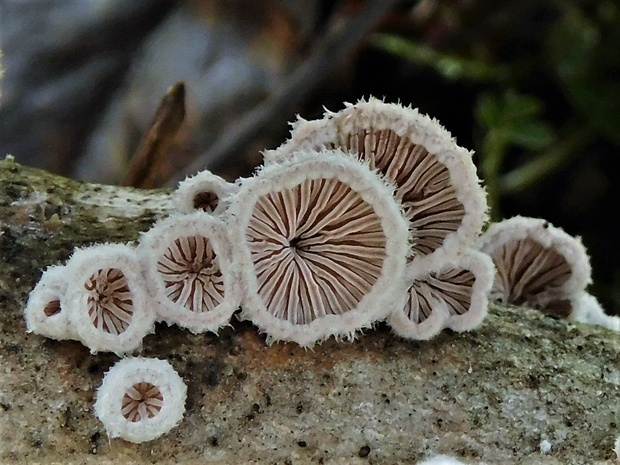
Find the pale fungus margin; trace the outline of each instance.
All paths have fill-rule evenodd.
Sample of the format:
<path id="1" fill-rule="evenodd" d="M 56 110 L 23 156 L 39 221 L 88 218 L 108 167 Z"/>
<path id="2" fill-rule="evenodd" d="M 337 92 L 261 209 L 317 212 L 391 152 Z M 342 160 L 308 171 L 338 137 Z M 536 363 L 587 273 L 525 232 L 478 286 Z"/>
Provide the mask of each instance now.
<path id="1" fill-rule="evenodd" d="M 358 330 L 368 327 L 386 316 L 387 301 L 397 289 L 397 285 L 404 270 L 409 246 L 407 225 L 390 186 L 364 164 L 334 151 L 302 151 L 292 159 L 265 167 L 252 178 L 243 180 L 236 194 L 230 198 L 226 216 L 231 227 L 232 243 L 236 245 L 235 267 L 240 273 L 246 288 L 241 317 L 250 320 L 268 335 L 268 341 L 289 340 L 307 347 L 330 336 L 350 337 Z"/>
<path id="2" fill-rule="evenodd" d="M 417 109 L 372 98 L 347 105 L 339 112 L 327 111 L 322 119 L 309 121 L 300 118 L 294 123 L 289 140 L 276 149 L 264 152 L 265 165 L 281 162 L 301 150 L 339 149 L 351 156 L 367 161 L 372 169 L 377 170 L 396 186 L 395 194 L 398 201 L 402 203 L 412 236 L 412 259 L 431 262 L 433 257 L 459 253 L 472 246 L 488 219 L 485 192 L 477 175 L 471 152 L 457 145 L 454 138 L 438 121 L 420 113 Z"/>
<path id="3" fill-rule="evenodd" d="M 111 438 L 119 437 L 131 442 L 139 443 L 155 439 L 169 431 L 181 421 L 184 414 L 187 389 L 185 383 L 168 362 L 163 360 L 138 357 L 128 357 L 118 362 L 105 374 L 102 384 L 97 390 L 94 408 L 95 414 L 100 420 Z"/>
<path id="4" fill-rule="evenodd" d="M 180 182 L 173 194 L 173 202 L 178 211 L 182 213 L 189 213 L 200 210 L 217 215 L 224 211 L 224 200 L 236 190 L 236 185 L 228 182 L 222 178 L 206 170 L 197 173 Z"/>
<path id="5" fill-rule="evenodd" d="M 589 259 L 581 242 L 542 220 L 518 218 L 491 225 L 483 236 L 481 231 L 488 219 L 485 195 L 469 151 L 461 147 L 439 123 L 411 108 L 370 98 L 314 121 L 297 120 L 288 141 L 277 149 L 265 152 L 265 164 L 251 177 L 231 183 L 205 170 L 187 179 L 166 200 L 177 210 L 142 234 L 136 247 L 123 244 L 100 244 L 76 250 L 65 266 L 48 267 L 31 293 L 24 314 L 29 332 L 57 339 L 78 339 L 94 353 L 108 350 L 122 357 L 141 349 L 143 336 L 154 331 L 154 321 L 164 321 L 201 334 L 228 325 L 233 314 L 251 321 L 266 337 L 266 342 L 291 341 L 307 348 L 330 337 L 352 340 L 358 332 L 384 320 L 403 338 L 426 340 L 447 328 L 457 332 L 475 330 L 487 314 L 489 298 L 532 306 L 550 314 L 619 330 L 620 318 L 607 316 L 586 288 L 591 280 Z M 97 393 L 95 412 L 110 436 L 137 443 L 152 440 L 172 429 L 183 417 L 186 386 L 166 361 L 128 356 L 108 371 Z"/>
<path id="6" fill-rule="evenodd" d="M 70 322 L 68 313 L 64 303 L 67 286 L 66 272 L 64 266 L 52 266 L 45 270 L 36 286 L 31 292 L 24 314 L 28 331 L 50 338 L 59 340 L 70 339 L 80 339 Z"/>
<path id="7" fill-rule="evenodd" d="M 114 352 L 119 356 L 141 348 L 143 337 L 154 331 L 155 313 L 147 291 L 146 283 L 134 248 L 124 244 L 102 244 L 76 250 L 66 265 L 67 292 L 64 304 L 68 312 L 70 321 L 81 341 L 85 345 L 94 353 L 102 351 Z"/>
<path id="8" fill-rule="evenodd" d="M 620 318 L 607 315 L 595 297 L 587 293 L 587 287 L 592 283 L 590 259 L 580 238 L 571 236 L 560 228 L 554 226 L 544 219 L 516 216 L 491 225 L 479 239 L 478 246 L 481 251 L 491 256 L 496 267 L 497 272 L 489 297 L 503 303 L 530 307 L 556 318 L 565 318 L 582 323 L 603 326 L 616 331 L 620 331 Z"/>
<path id="9" fill-rule="evenodd" d="M 571 299 L 583 291 L 591 282 L 591 269 L 588 255 L 580 239 L 571 236 L 562 230 L 541 219 L 518 216 L 492 224 L 479 240 L 479 249 L 491 256 L 497 269 L 496 278 L 490 293 L 491 297 L 504 303 L 518 305 L 526 305 L 540 310 L 547 314 L 558 317 L 567 317 L 572 313 Z"/>
<path id="10" fill-rule="evenodd" d="M 229 324 L 231 316 L 241 306 L 242 292 L 238 277 L 232 270 L 232 249 L 224 221 L 200 211 L 192 213 L 183 215 L 176 214 L 158 222 L 148 231 L 141 236 L 137 250 L 145 275 L 150 295 L 156 305 L 157 319 L 188 329 L 194 333 L 199 333 L 207 331 L 216 332 L 220 327 Z"/>
<path id="11" fill-rule="evenodd" d="M 472 330 L 479 327 L 487 313 L 488 305 L 488 294 L 493 282 L 495 270 L 492 260 L 486 255 L 471 248 L 464 254 L 440 261 L 431 267 L 420 266 L 414 261 L 408 265 L 403 282 L 403 296 L 388 318 L 388 322 L 395 333 L 402 337 L 420 340 L 428 340 L 446 328 L 459 332 Z"/>

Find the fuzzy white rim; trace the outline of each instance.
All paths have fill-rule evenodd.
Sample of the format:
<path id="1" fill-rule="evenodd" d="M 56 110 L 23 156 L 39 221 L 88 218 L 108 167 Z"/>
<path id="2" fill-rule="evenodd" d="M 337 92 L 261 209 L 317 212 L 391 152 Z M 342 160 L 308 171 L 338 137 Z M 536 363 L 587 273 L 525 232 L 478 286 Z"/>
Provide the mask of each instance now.
<path id="1" fill-rule="evenodd" d="M 308 346 L 329 336 L 350 337 L 358 330 L 370 326 L 374 321 L 384 318 L 389 306 L 385 304 L 392 298 L 404 270 L 409 245 L 407 225 L 399 206 L 392 196 L 392 189 L 365 165 L 349 157 L 344 157 L 341 152 L 329 151 L 318 153 L 307 151 L 288 161 L 263 168 L 254 178 L 245 180 L 232 200 L 227 213 L 230 224 L 233 243 L 236 247 L 235 265 L 243 279 L 246 287 L 242 318 L 250 320 L 269 336 L 269 341 L 282 340 L 294 341 L 303 346 Z M 249 248 L 246 241 L 246 234 L 254 206 L 261 197 L 271 192 L 294 188 L 307 180 L 337 179 L 359 195 L 364 202 L 371 206 L 381 223 L 382 229 L 385 233 L 385 255 L 380 275 L 370 291 L 362 298 L 357 307 L 340 315 L 326 315 L 307 324 L 299 325 L 274 317 L 267 309 L 259 294 L 257 279 Z"/>
<path id="2" fill-rule="evenodd" d="M 169 431 L 181 421 L 185 412 L 186 387 L 183 381 L 169 363 L 163 360 L 134 357 L 129 357 L 118 362 L 107 372 L 102 383 L 97 392 L 94 408 L 96 415 L 104 425 L 109 436 L 113 438 L 120 437 L 130 442 L 139 443 L 152 440 Z M 140 383 L 149 383 L 157 388 L 163 398 L 161 408 L 158 413 L 151 418 L 141 419 L 135 422 L 130 421 L 122 414 L 122 405 L 125 394 L 131 387 Z"/>
<path id="3" fill-rule="evenodd" d="M 472 330 L 480 325 L 488 311 L 488 292 L 492 286 L 494 275 L 494 268 L 492 260 L 487 255 L 471 249 L 462 255 L 457 255 L 444 260 L 435 259 L 429 267 L 414 260 L 407 267 L 403 289 L 403 292 L 407 297 L 399 303 L 399 307 L 394 309 L 389 317 L 389 323 L 396 333 L 403 337 L 423 340 L 430 339 L 446 327 L 459 332 Z M 469 290 L 470 296 L 469 307 L 465 313 L 459 314 L 455 312 L 445 299 L 437 299 L 433 306 L 430 316 L 420 323 L 413 322 L 407 316 L 403 310 L 414 280 L 424 282 L 435 276 L 448 272 L 465 271 L 471 274 L 474 280 Z"/>
<path id="4" fill-rule="evenodd" d="M 571 303 L 572 311 L 569 317 L 570 320 L 586 324 L 602 326 L 614 331 L 620 331 L 620 317 L 606 314 L 604 310 L 596 298 L 592 295 L 584 291 L 577 296 L 571 299 Z"/>
<path id="5" fill-rule="evenodd" d="M 177 188 L 173 193 L 173 200 L 174 204 L 179 211 L 183 213 L 190 213 L 194 212 L 198 209 L 195 204 L 197 195 L 206 194 L 212 194 L 217 200 L 217 205 L 212 212 L 214 214 L 220 214 L 224 209 L 224 200 L 236 190 L 236 185 L 228 182 L 219 176 L 218 176 L 206 170 L 197 173 L 180 182 Z"/>
<path id="6" fill-rule="evenodd" d="M 461 257 L 447 261 L 444 265 L 440 267 L 441 270 L 456 269 L 466 270 L 473 274 L 474 278 L 474 283 L 471 289 L 471 300 L 469 309 L 466 313 L 459 315 L 451 312 L 447 327 L 458 332 L 467 331 L 478 328 L 488 313 L 488 295 L 493 283 L 495 275 L 495 268 L 490 256 L 472 249 Z"/>
<path id="7" fill-rule="evenodd" d="M 45 270 L 36 286 L 31 292 L 24 313 L 28 331 L 47 337 L 60 340 L 79 338 L 70 324 L 67 310 L 64 306 L 65 295 L 67 286 L 65 266 L 52 266 Z"/>
<path id="8" fill-rule="evenodd" d="M 154 331 L 155 312 L 146 290 L 146 284 L 134 249 L 124 244 L 103 244 L 76 250 L 66 266 L 68 286 L 66 296 L 66 305 L 71 323 L 76 330 L 83 344 L 90 348 L 91 352 L 108 351 L 121 355 L 141 347 L 143 337 Z M 126 281 L 131 294 L 132 306 L 132 314 L 127 328 L 121 334 L 114 334 L 98 329 L 91 321 L 88 310 L 88 300 L 89 294 L 85 287 L 86 281 L 99 270 L 115 269 L 120 270 Z"/>
<path id="9" fill-rule="evenodd" d="M 543 219 L 517 216 L 500 222 L 491 224 L 488 229 L 479 239 L 478 247 L 482 252 L 492 256 L 494 251 L 511 242 L 521 240 L 530 239 L 538 243 L 544 248 L 551 249 L 562 255 L 571 268 L 571 277 L 562 285 L 562 290 L 566 299 L 570 299 L 574 296 L 580 294 L 591 282 L 591 268 L 589 258 L 580 238 L 571 236 L 559 228 L 555 227 Z"/>
<path id="10" fill-rule="evenodd" d="M 232 252 L 225 225 L 221 220 L 204 212 L 200 211 L 184 215 L 173 215 L 157 223 L 147 232 L 141 236 L 137 251 L 147 278 L 148 289 L 153 300 L 157 302 L 158 319 L 186 328 L 195 333 L 209 331 L 216 332 L 221 327 L 229 323 L 232 315 L 241 305 L 242 291 L 237 277 L 231 268 Z M 224 283 L 224 297 L 218 305 L 208 311 L 196 312 L 189 311 L 186 307 L 170 299 L 166 290 L 166 284 L 163 277 L 158 270 L 158 263 L 160 259 L 176 239 L 192 236 L 206 239 L 215 253 L 218 267 Z"/>
<path id="11" fill-rule="evenodd" d="M 279 163 L 294 155 L 299 149 L 309 149 L 318 150 L 337 142 L 339 133 L 352 134 L 371 129 L 376 131 L 391 130 L 400 137 L 407 138 L 414 143 L 423 147 L 448 169 L 451 182 L 455 190 L 457 200 L 463 205 L 465 213 L 461 223 L 457 230 L 449 233 L 445 238 L 442 247 L 427 255 L 421 256 L 415 259 L 429 263 L 433 261 L 433 255 L 448 256 L 472 246 L 488 218 L 486 198 L 469 151 L 457 145 L 451 134 L 434 119 L 422 114 L 416 109 L 386 102 L 372 98 L 367 101 L 362 100 L 354 104 L 348 104 L 344 110 L 335 113 L 327 112 L 322 120 L 308 121 L 301 119 L 294 123 L 290 139 L 278 148 L 264 153 L 265 164 Z"/>

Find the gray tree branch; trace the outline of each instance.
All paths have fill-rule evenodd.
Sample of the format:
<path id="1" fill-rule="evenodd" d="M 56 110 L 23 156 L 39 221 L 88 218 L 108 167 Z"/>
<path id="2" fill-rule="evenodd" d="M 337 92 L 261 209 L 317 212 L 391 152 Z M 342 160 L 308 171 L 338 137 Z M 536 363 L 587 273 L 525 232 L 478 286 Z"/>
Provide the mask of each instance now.
<path id="1" fill-rule="evenodd" d="M 181 424 L 159 440 L 139 445 L 108 439 L 92 408 L 96 388 L 117 357 L 110 354 L 91 355 L 79 342 L 50 340 L 25 332 L 22 309 L 43 268 L 64 261 L 75 246 L 105 241 L 131 241 L 172 208 L 167 192 L 82 184 L 4 160 L 0 164 L 0 463 L 154 463 L 173 461 L 180 463 L 303 463 L 378 464 L 413 463 L 433 453 L 452 454 L 466 463 L 500 463 L 615 464 L 614 441 L 620 433 L 620 337 L 608 330 L 549 319 L 532 310 L 494 306 L 480 330 L 460 334 L 445 332 L 428 343 L 399 340 L 383 324 L 351 343 L 330 340 L 310 351 L 283 342 L 269 347 L 251 324 L 235 322 L 217 335 L 194 335 L 173 327 L 158 326 L 156 334 L 146 337 L 142 355 L 168 359 L 188 384 L 187 412 Z"/>

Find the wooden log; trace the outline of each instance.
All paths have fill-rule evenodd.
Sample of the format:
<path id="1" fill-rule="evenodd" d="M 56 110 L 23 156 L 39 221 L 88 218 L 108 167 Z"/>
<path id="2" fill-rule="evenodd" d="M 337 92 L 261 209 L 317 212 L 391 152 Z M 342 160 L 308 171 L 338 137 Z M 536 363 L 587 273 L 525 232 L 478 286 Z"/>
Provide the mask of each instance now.
<path id="1" fill-rule="evenodd" d="M 613 450 L 615 438 L 620 435 L 620 336 L 606 329 L 551 319 L 531 309 L 492 306 L 483 327 L 468 333 L 445 332 L 429 342 L 413 342 L 397 338 L 382 323 L 353 342 L 329 340 L 309 351 L 285 342 L 267 347 L 264 337 L 248 322 L 235 322 L 218 334 L 196 334 L 159 324 L 155 334 L 146 337 L 141 355 L 169 360 L 188 385 L 187 412 L 180 425 L 159 439 L 142 445 L 108 439 L 103 426 L 93 414 L 93 398 L 105 372 L 119 359 L 113 354 L 92 354 L 78 342 L 49 340 L 27 332 L 22 314 L 28 295 L 45 267 L 65 261 L 75 247 L 93 243 L 131 241 L 172 210 L 169 192 L 80 183 L 23 166 L 8 158 L 0 163 L 0 463 L 111 463 L 269 463 L 378 464 L 413 463 L 435 454 L 450 454 L 466 463 L 615 464 L 618 460 Z"/>

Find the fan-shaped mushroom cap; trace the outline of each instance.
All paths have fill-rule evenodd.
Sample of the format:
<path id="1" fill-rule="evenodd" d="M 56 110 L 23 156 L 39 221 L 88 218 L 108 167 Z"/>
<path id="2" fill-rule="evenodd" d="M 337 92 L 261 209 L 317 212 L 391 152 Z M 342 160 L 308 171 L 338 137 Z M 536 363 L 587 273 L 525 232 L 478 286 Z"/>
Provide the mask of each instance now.
<path id="1" fill-rule="evenodd" d="M 185 215 L 174 215 L 157 223 L 141 237 L 137 251 L 146 274 L 149 291 L 153 300 L 158 303 L 157 310 L 158 318 L 170 324 L 175 324 L 189 329 L 195 333 L 209 331 L 215 332 L 222 326 L 229 323 L 231 316 L 241 305 L 241 288 L 231 269 L 231 246 L 227 234 L 225 224 L 217 218 L 201 211 Z"/>
<path id="2" fill-rule="evenodd" d="M 306 346 L 330 336 L 353 335 L 355 331 L 385 317 L 387 302 L 395 296 L 394 291 L 402 278 L 409 246 L 407 224 L 390 188 L 364 164 L 333 150 L 319 153 L 305 151 L 288 161 L 262 169 L 252 178 L 243 181 L 237 193 L 231 199 L 227 212 L 232 240 L 237 252 L 235 262 L 246 286 L 242 317 L 251 320 L 273 340 L 290 340 Z"/>
<path id="3" fill-rule="evenodd" d="M 314 121 L 298 120 L 293 126 L 290 139 L 276 150 L 264 152 L 265 164 L 280 162 L 301 149 L 335 148 L 368 161 L 371 167 L 380 170 L 396 187 L 396 196 L 404 207 L 413 239 L 414 260 L 432 261 L 432 256 L 461 251 L 472 246 L 487 219 L 487 206 L 484 191 L 477 176 L 470 152 L 457 145 L 453 137 L 437 121 L 419 113 L 417 109 L 387 103 L 374 99 L 347 105 L 345 109 L 336 113 L 327 112 L 323 119 Z"/>
<path id="4" fill-rule="evenodd" d="M 30 294 L 24 313 L 28 331 L 47 337 L 55 339 L 79 339 L 70 323 L 68 315 L 63 303 L 67 286 L 65 266 L 53 266 L 46 269 L 35 287 Z"/>
<path id="5" fill-rule="evenodd" d="M 235 191 L 236 187 L 235 184 L 229 182 L 207 170 L 204 170 L 180 182 L 173 194 L 173 200 L 176 207 L 181 213 L 190 213 L 200 210 L 210 213 L 220 214 L 223 209 L 223 200 Z"/>
<path id="6" fill-rule="evenodd" d="M 562 230 L 553 226 L 543 219 L 538 219 L 518 216 L 492 225 L 479 239 L 479 250 L 490 255 L 497 269 L 497 273 L 490 294 L 492 299 L 511 304 L 528 306 L 557 317 L 568 317 L 572 311 L 571 299 L 581 293 L 591 281 L 591 268 L 587 253 L 580 239 L 571 236 Z"/>
<path id="7" fill-rule="evenodd" d="M 487 313 L 488 305 L 488 293 L 492 285 L 495 270 L 491 259 L 485 254 L 469 249 L 465 254 L 442 260 L 438 260 L 429 267 L 414 261 L 406 267 L 403 296 L 405 300 L 390 315 L 388 321 L 396 333 L 403 337 L 423 340 L 430 339 L 446 327 L 458 332 L 474 329 L 480 325 Z"/>
<path id="8" fill-rule="evenodd" d="M 130 442 L 139 443 L 152 440 L 169 431 L 181 421 L 185 411 L 186 387 L 183 381 L 169 363 L 163 360 L 134 357 L 129 357 L 118 362 L 107 372 L 101 385 L 97 391 L 94 409 L 96 415 L 104 425 L 109 436 L 113 438 L 120 437 Z"/>
<path id="9" fill-rule="evenodd" d="M 155 317 L 154 307 L 148 298 L 145 281 L 134 249 L 124 244 L 106 244 L 77 249 L 66 265 L 67 287 L 65 305 L 71 322 L 83 344 L 90 348 L 91 352 L 110 351 L 120 355 L 141 347 L 143 337 L 147 334 L 153 332 Z"/>

